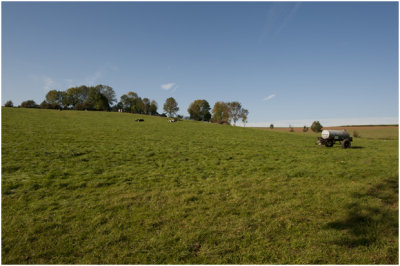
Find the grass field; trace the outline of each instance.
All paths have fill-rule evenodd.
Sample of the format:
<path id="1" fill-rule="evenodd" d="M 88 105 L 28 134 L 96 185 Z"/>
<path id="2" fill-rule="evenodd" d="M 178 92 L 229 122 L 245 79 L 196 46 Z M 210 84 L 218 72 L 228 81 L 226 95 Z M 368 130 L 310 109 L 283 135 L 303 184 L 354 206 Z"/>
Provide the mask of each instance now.
<path id="1" fill-rule="evenodd" d="M 338 144 L 331 148 L 315 146 L 316 138 L 313 134 L 299 134 L 235 127 L 190 121 L 168 123 L 165 118 L 141 116 L 124 113 L 61 111 L 33 109 L 2 108 L 2 264 L 104 263 L 155 264 L 165 263 L 185 264 L 288 264 L 398 264 L 398 139 L 387 140 L 362 138 L 354 140 L 351 149 L 342 150 Z M 133 122 L 137 117 L 144 117 L 145 123 Z"/>

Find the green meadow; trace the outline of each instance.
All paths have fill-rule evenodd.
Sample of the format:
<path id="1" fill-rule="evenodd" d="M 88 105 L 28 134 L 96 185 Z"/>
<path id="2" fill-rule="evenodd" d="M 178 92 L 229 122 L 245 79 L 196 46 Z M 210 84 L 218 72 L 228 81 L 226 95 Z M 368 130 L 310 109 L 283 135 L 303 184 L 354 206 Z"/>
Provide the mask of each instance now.
<path id="1" fill-rule="evenodd" d="M 311 134 L 297 134 L 190 121 L 168 123 L 166 118 L 123 113 L 2 108 L 2 264 L 168 264 L 398 264 L 398 138 L 386 139 L 355 138 L 350 149 L 341 149 L 339 144 L 329 148 L 315 145 L 316 136 Z M 138 118 L 145 118 L 143 123 L 134 122 Z"/>

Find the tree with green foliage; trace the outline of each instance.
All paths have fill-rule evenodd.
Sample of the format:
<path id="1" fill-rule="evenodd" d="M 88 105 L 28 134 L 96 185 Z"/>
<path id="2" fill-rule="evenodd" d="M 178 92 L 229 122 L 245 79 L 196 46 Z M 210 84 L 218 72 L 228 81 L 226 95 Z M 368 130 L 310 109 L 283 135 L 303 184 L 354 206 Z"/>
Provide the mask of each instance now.
<path id="1" fill-rule="evenodd" d="M 150 100 L 148 98 L 144 98 L 142 99 L 143 107 L 143 113 L 146 114 L 150 114 Z"/>
<path id="2" fill-rule="evenodd" d="M 109 105 L 111 105 L 115 102 L 117 101 L 115 92 L 112 87 L 105 85 L 99 84 L 101 85 L 97 85 L 96 88 L 99 89 L 100 93 L 106 97 Z"/>
<path id="3" fill-rule="evenodd" d="M 85 103 L 89 94 L 89 87 L 83 85 L 83 86 L 69 88 L 66 92 L 65 100 L 63 102 L 64 106 L 69 107 L 71 107 L 76 110 L 81 110 L 85 109 Z"/>
<path id="4" fill-rule="evenodd" d="M 308 129 L 310 129 L 306 126 L 303 127 L 303 132 L 308 132 Z"/>
<path id="5" fill-rule="evenodd" d="M 212 111 L 212 115 L 211 122 L 223 124 L 230 124 L 230 112 L 228 104 L 224 102 L 220 101 L 215 103 L 213 108 Z"/>
<path id="6" fill-rule="evenodd" d="M 178 104 L 174 98 L 172 97 L 168 97 L 170 98 L 167 98 L 165 103 L 163 107 L 164 111 L 168 114 L 169 117 L 171 117 L 176 114 L 179 110 Z"/>
<path id="7" fill-rule="evenodd" d="M 118 110 L 122 109 L 123 111 L 123 106 L 122 102 L 118 102 L 116 105 L 116 109 Z"/>
<path id="8" fill-rule="evenodd" d="M 144 107 L 143 100 L 139 97 L 134 99 L 133 100 L 132 108 L 132 113 L 136 113 L 140 114 L 144 113 Z"/>
<path id="9" fill-rule="evenodd" d="M 40 107 L 42 109 L 52 109 L 51 103 L 50 105 L 46 100 L 45 100 L 41 102 Z"/>
<path id="10" fill-rule="evenodd" d="M 245 126 L 247 122 L 247 119 L 249 112 L 247 109 L 242 108 L 240 111 L 239 116 L 241 118 L 242 122 L 244 125 Z"/>
<path id="11" fill-rule="evenodd" d="M 200 100 L 195 100 L 195 101 L 191 103 L 188 109 L 188 112 L 190 116 L 190 119 L 193 119 L 199 121 L 209 121 L 211 117 L 210 109 L 211 109 L 209 104 L 206 100 L 202 100 L 198 99 Z"/>
<path id="12" fill-rule="evenodd" d="M 126 94 L 125 94 L 120 97 L 120 101 L 122 105 L 123 108 L 122 108 L 125 112 L 138 113 L 138 109 L 140 109 L 137 107 L 139 100 L 138 100 L 139 98 L 137 93 L 131 91 Z"/>
<path id="13" fill-rule="evenodd" d="M 24 101 L 21 103 L 21 107 L 24 108 L 39 108 L 39 105 L 36 104 L 34 100 L 26 100 L 28 101 Z"/>
<path id="14" fill-rule="evenodd" d="M 270 124 L 270 129 L 274 129 L 274 125 L 272 124 Z"/>
<path id="15" fill-rule="evenodd" d="M 230 120 L 233 120 L 234 125 L 236 125 L 236 123 L 239 119 L 241 114 L 242 107 L 240 103 L 235 101 L 234 102 L 230 102 L 228 103 L 230 116 Z"/>
<path id="16" fill-rule="evenodd" d="M 89 92 L 86 102 L 85 100 L 85 105 L 86 109 L 93 110 L 108 110 L 109 108 L 108 98 L 104 95 L 101 92 L 101 87 L 95 86 L 97 87 L 91 87 L 89 88 Z"/>
<path id="17" fill-rule="evenodd" d="M 156 115 L 157 113 L 158 105 L 156 101 L 154 100 L 152 100 L 150 104 L 150 106 L 149 110 L 151 115 Z"/>
<path id="18" fill-rule="evenodd" d="M 13 107 L 14 106 L 12 101 L 10 100 L 5 103 L 5 107 Z"/>
<path id="19" fill-rule="evenodd" d="M 321 132 L 323 127 L 320 123 L 319 121 L 314 121 L 311 126 L 311 130 L 314 132 Z"/>
<path id="20" fill-rule="evenodd" d="M 66 102 L 65 98 L 67 97 L 67 93 L 63 91 L 51 90 L 46 94 L 46 102 L 48 103 L 47 108 L 50 109 L 54 109 L 63 108 Z"/>
<path id="21" fill-rule="evenodd" d="M 123 111 L 128 112 L 130 112 L 131 108 L 131 103 L 130 99 L 127 94 L 123 94 L 120 98 L 120 102 L 117 104 L 122 107 Z"/>

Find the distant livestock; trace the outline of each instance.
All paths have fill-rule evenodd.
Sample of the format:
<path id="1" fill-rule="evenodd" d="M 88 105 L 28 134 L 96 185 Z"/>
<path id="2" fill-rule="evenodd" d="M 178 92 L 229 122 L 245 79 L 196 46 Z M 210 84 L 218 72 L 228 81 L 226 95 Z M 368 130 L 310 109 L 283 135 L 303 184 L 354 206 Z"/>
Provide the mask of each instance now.
<path id="1" fill-rule="evenodd" d="M 145 120 L 143 119 L 137 119 L 134 121 L 139 122 L 143 122 Z"/>
<path id="2" fill-rule="evenodd" d="M 168 119 L 168 122 L 173 123 L 173 122 L 177 122 L 178 121 L 174 119 L 170 119 L 169 121 Z"/>

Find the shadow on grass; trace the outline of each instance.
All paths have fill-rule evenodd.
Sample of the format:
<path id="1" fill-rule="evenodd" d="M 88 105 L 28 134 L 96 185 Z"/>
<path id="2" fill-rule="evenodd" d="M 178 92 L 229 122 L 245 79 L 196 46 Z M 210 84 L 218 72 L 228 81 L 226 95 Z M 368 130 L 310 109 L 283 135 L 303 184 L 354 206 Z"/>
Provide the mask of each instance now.
<path id="1" fill-rule="evenodd" d="M 364 149 L 364 147 L 360 146 L 351 146 L 351 149 Z"/>
<path id="2" fill-rule="evenodd" d="M 347 206 L 347 212 L 345 218 L 327 224 L 327 228 L 341 231 L 345 234 L 340 234 L 337 240 L 334 241 L 334 244 L 345 246 L 350 248 L 360 246 L 368 246 L 374 243 L 384 237 L 392 236 L 394 240 L 396 235 L 398 235 L 398 179 L 397 178 L 392 180 L 386 179 L 374 186 L 365 193 L 354 193 L 353 195 L 355 202 Z M 381 206 L 375 207 L 367 206 L 361 203 L 371 199 L 380 199 Z"/>

